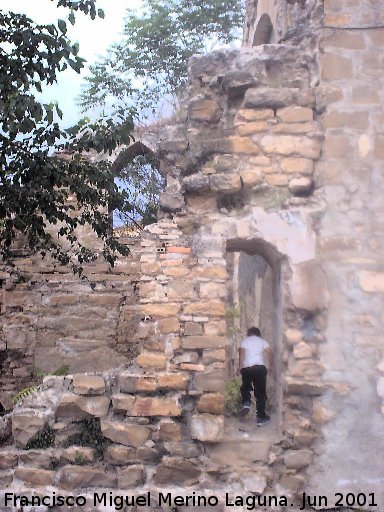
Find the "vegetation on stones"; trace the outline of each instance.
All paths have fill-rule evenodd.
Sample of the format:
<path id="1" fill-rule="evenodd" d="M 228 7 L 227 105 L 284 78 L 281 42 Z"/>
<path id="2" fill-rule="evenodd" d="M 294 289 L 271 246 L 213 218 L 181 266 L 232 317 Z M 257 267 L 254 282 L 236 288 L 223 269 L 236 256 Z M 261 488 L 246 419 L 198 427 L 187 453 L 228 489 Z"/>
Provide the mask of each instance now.
<path id="1" fill-rule="evenodd" d="M 45 424 L 42 430 L 41 430 L 25 445 L 25 450 L 38 449 L 46 449 L 50 447 L 54 444 L 55 437 L 55 433 L 53 429 L 47 424 Z"/>
<path id="2" fill-rule="evenodd" d="M 126 254 L 128 249 L 114 237 L 111 228 L 109 210 L 124 210 L 128 197 L 115 185 L 109 162 L 101 161 L 93 164 L 86 155 L 91 151 L 110 153 L 120 144 L 130 144 L 135 110 L 118 108 L 94 122 L 86 118 L 70 129 L 61 129 L 58 120 L 63 116 L 58 104 L 41 104 L 36 97 L 36 92 L 57 81 L 57 74 L 69 67 L 79 73 L 84 65 L 77 44 L 72 44 L 66 35 L 67 23 L 63 20 L 50 24 L 39 24 L 22 14 L 0 11 L 0 37 L 2 44 L 0 99 L 0 255 L 8 261 L 12 259 L 12 244 L 17 235 L 22 234 L 30 248 L 44 255 L 48 252 L 62 264 L 69 264 L 75 273 L 82 274 L 82 264 L 95 259 L 97 255 L 78 238 L 77 228 L 88 225 L 103 242 L 102 256 L 113 266 L 118 252 Z M 75 24 L 75 11 L 81 11 L 93 19 L 104 16 L 102 10 L 96 10 L 95 0 L 53 0 L 57 6 L 69 7 L 68 23 Z"/>
<path id="3" fill-rule="evenodd" d="M 238 377 L 231 380 L 226 383 L 224 397 L 225 395 L 225 410 L 227 414 L 233 415 L 237 415 L 239 411 L 241 403 L 240 394 L 241 383 L 241 379 L 242 378 Z"/>
<path id="4" fill-rule="evenodd" d="M 56 369 L 52 372 L 48 373 L 44 372 L 41 368 L 35 366 L 32 370 L 32 375 L 39 380 L 42 381 L 43 378 L 49 375 L 56 376 L 64 376 L 68 375 L 70 367 L 66 364 L 63 364 Z M 14 404 L 17 404 L 21 400 L 28 397 L 32 394 L 38 389 L 38 385 L 33 385 L 23 389 L 16 394 L 13 399 Z"/>
<path id="5" fill-rule="evenodd" d="M 80 104 L 86 109 L 96 106 L 106 107 L 111 100 L 130 105 L 132 100 L 141 108 L 158 106 L 160 100 L 175 100 L 186 86 L 188 58 L 207 49 L 207 42 L 229 43 L 235 39 L 243 22 L 243 2 L 239 0 L 202 0 L 191 2 L 187 0 L 144 0 L 139 15 L 129 9 L 124 24 L 123 39 L 112 46 L 105 57 L 89 69 L 91 73 L 86 79 L 86 84 L 80 98 Z"/>
<path id="6" fill-rule="evenodd" d="M 31 386 L 24 388 L 16 394 L 13 398 L 14 405 L 15 404 L 16 404 L 21 400 L 28 397 L 36 391 L 38 387 L 36 385 L 32 385 L 34 386 Z"/>
<path id="7" fill-rule="evenodd" d="M 101 429 L 100 423 L 100 419 L 92 416 L 84 419 L 80 422 L 81 426 L 81 430 L 80 433 L 74 434 L 67 439 L 64 444 L 64 447 L 74 446 L 80 446 L 94 448 L 99 456 L 102 456 L 105 448 L 110 442 L 103 436 Z"/>

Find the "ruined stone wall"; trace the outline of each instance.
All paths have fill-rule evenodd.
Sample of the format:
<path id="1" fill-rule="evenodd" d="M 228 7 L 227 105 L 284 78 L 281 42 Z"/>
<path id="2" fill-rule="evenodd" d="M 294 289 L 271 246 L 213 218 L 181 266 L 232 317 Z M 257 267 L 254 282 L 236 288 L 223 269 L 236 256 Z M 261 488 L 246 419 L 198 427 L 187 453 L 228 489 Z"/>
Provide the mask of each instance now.
<path id="1" fill-rule="evenodd" d="M 383 396 L 382 301 L 383 287 L 381 202 L 382 172 L 382 46 L 381 10 L 376 2 L 324 2 L 304 1 L 275 2 L 258 4 L 275 10 L 277 44 L 217 52 L 191 59 L 189 95 L 180 123 L 165 131 L 159 148 L 162 171 L 167 174 L 167 187 L 161 198 L 161 221 L 147 228 L 141 238 L 137 304 L 127 308 L 141 319 L 133 332 L 140 353 L 132 365 L 94 377 L 78 375 L 46 380 L 41 392 L 20 403 L 13 415 L 13 436 L 3 453 L 0 477 L 14 489 L 53 486 L 61 491 L 84 492 L 97 488 L 135 493 L 168 488 L 181 494 L 212 492 L 285 494 L 291 511 L 302 491 L 327 495 L 332 507 L 335 492 L 376 493 L 376 501 L 382 505 L 382 400 Z M 263 257 L 271 267 L 275 308 L 271 319 L 275 360 L 275 405 L 271 424 L 265 429 L 250 428 L 224 413 L 225 383 L 233 373 L 234 340 L 228 327 L 233 300 L 233 252 Z M 102 452 L 66 447 L 65 439 L 85 428 L 80 419 L 101 418 L 101 439 L 109 443 Z M 22 449 L 46 421 L 56 433 L 53 450 L 33 452 Z"/>
<path id="2" fill-rule="evenodd" d="M 15 250 L 14 267 L 4 267 L 1 272 L 0 356 L 1 361 L 0 380 L 0 401 L 6 410 L 11 407 L 13 397 L 21 390 L 39 382 L 36 373 L 54 371 L 63 365 L 68 365 L 71 372 L 103 370 L 119 366 L 136 355 L 137 340 L 134 335 L 139 319 L 135 306 L 137 302 L 138 258 L 134 243 L 127 239 L 127 243 L 131 250 L 131 255 L 120 259 L 112 271 L 106 263 L 97 262 L 86 267 L 85 279 L 81 279 L 69 269 L 31 254 L 21 247 Z"/>

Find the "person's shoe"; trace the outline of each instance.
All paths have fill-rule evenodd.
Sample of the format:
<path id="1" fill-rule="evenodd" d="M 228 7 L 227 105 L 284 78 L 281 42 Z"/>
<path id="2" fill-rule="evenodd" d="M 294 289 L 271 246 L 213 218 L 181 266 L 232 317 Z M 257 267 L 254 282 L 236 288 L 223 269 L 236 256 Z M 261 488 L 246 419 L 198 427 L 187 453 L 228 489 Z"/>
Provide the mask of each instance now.
<path id="1" fill-rule="evenodd" d="M 267 415 L 263 417 L 257 417 L 256 421 L 256 425 L 259 427 L 261 427 L 265 425 L 270 422 L 270 416 L 267 416 Z"/>
<path id="2" fill-rule="evenodd" d="M 243 416 L 247 416 L 250 410 L 251 405 L 250 402 L 244 402 L 240 411 L 240 415 Z"/>

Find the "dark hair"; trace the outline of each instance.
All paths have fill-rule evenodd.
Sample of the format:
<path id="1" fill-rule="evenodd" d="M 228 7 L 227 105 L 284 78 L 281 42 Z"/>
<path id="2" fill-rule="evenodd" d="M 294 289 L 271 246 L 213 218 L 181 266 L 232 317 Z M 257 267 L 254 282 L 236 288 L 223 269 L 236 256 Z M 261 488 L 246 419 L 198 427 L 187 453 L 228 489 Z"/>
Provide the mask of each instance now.
<path id="1" fill-rule="evenodd" d="M 253 336 L 253 335 L 257 336 L 261 336 L 261 332 L 260 332 L 259 328 L 255 327 L 250 327 L 247 331 L 247 336 Z"/>

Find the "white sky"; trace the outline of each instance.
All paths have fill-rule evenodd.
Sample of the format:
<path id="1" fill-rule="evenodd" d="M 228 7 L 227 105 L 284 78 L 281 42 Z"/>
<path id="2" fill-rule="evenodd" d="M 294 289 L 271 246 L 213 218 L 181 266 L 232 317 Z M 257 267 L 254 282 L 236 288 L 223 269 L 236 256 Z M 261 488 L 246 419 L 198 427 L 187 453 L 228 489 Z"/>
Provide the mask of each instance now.
<path id="1" fill-rule="evenodd" d="M 74 26 L 67 22 L 68 34 L 72 42 L 79 42 L 80 46 L 79 56 L 87 59 L 86 66 L 95 62 L 98 55 L 103 55 L 111 44 L 119 40 L 122 30 L 125 13 L 127 8 L 138 8 L 141 0 L 97 0 L 96 7 L 104 9 L 105 15 L 104 19 L 97 18 L 93 20 L 80 12 L 76 14 L 76 22 Z M 70 69 L 60 74 L 57 84 L 43 89 L 42 101 L 48 103 L 52 101 L 58 101 L 60 107 L 64 114 L 64 126 L 69 126 L 74 124 L 80 116 L 80 112 L 75 103 L 75 99 L 79 95 L 83 81 L 82 76 L 86 75 L 86 67 L 80 75 Z M 69 13 L 69 9 L 57 8 L 55 1 L 47 0 L 0 0 L 0 10 L 24 13 L 38 23 L 50 23 L 55 22 L 60 18 L 66 21 Z"/>

